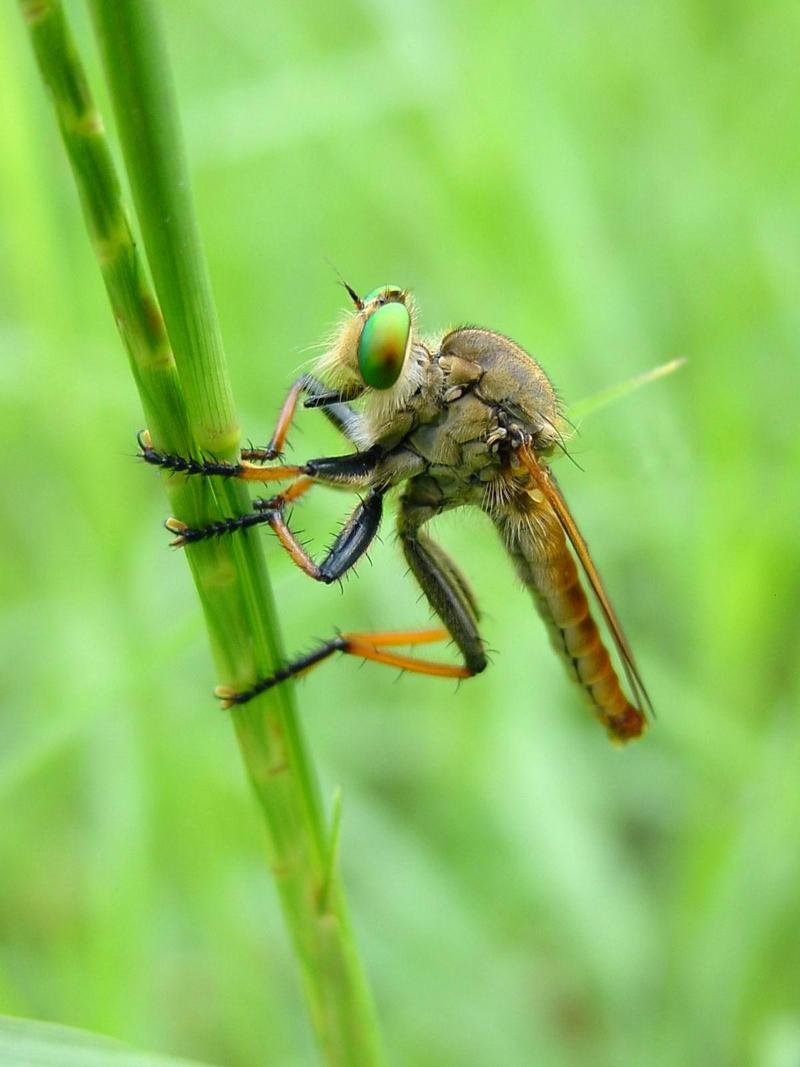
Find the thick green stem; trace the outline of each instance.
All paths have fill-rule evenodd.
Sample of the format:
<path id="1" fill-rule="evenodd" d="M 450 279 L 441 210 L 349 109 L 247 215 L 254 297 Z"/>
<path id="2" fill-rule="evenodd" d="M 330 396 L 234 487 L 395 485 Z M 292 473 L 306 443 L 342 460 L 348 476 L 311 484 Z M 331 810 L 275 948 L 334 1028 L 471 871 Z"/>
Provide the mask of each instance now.
<path id="1" fill-rule="evenodd" d="M 77 184 L 90 235 L 154 441 L 181 454 L 207 449 L 222 457 L 235 454 L 239 433 L 224 361 L 221 339 L 193 211 L 164 39 L 156 9 L 150 0 L 92 0 L 91 4 L 158 301 L 152 293 L 135 247 L 102 126 L 58 0 L 20 0 L 43 79 L 51 96 Z M 283 686 L 232 712 L 243 759 L 267 824 L 271 859 L 284 911 L 298 956 L 313 1024 L 328 1063 L 356 1067 L 380 1062 L 373 1010 L 350 929 L 329 835 L 324 827 L 314 774 L 298 728 L 290 688 Z M 258 538 L 243 537 L 194 545 L 186 552 L 202 603 L 221 682 L 239 689 L 272 670 L 281 657 L 276 615 Z M 249 509 L 244 487 L 232 481 L 213 488 L 207 481 L 174 478 L 167 483 L 174 513 L 193 525 Z"/>

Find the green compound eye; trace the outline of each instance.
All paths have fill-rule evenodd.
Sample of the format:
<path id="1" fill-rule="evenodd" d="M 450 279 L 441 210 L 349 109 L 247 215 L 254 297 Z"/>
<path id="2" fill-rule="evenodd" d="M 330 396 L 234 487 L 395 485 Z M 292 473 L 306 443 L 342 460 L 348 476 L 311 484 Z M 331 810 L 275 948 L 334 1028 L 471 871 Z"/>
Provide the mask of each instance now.
<path id="1" fill-rule="evenodd" d="M 382 285 L 372 290 L 363 298 L 363 302 L 367 304 L 382 295 L 386 297 L 399 295 L 403 292 L 399 286 L 389 285 Z"/>
<path id="2" fill-rule="evenodd" d="M 388 389 L 396 382 L 402 370 L 410 329 L 410 315 L 405 305 L 396 301 L 379 306 L 368 318 L 362 331 L 358 346 L 358 358 L 360 373 L 366 385 L 376 389 Z M 382 291 L 377 289 L 369 298 Z"/>

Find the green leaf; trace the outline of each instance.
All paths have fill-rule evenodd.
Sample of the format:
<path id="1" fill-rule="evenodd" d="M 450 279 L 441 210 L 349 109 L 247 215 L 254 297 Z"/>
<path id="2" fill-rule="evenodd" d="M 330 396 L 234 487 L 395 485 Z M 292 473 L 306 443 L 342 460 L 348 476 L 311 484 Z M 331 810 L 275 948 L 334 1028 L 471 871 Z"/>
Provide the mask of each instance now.
<path id="1" fill-rule="evenodd" d="M 208 1064 L 132 1050 L 122 1044 L 104 1036 L 68 1027 L 26 1019 L 0 1016 L 0 1067 L 209 1067 Z"/>

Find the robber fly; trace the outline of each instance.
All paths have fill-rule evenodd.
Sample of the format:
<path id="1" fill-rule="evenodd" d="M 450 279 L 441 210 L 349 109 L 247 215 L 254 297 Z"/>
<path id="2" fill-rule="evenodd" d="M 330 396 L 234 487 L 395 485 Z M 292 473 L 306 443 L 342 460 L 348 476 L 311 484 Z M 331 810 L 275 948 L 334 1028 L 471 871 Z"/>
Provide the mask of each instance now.
<path id="1" fill-rule="evenodd" d="M 489 515 L 551 636 L 552 643 L 594 714 L 614 741 L 624 742 L 641 734 L 651 704 L 629 645 L 580 532 L 550 470 L 550 460 L 563 443 L 565 422 L 552 384 L 539 364 L 513 340 L 486 328 L 462 327 L 432 339 L 418 335 L 416 309 L 410 293 L 396 286 L 381 286 L 362 298 L 345 283 L 353 305 L 312 374 L 301 376 L 290 388 L 268 447 L 244 449 L 237 464 L 167 454 L 154 449 L 146 432 L 140 435 L 141 456 L 150 464 L 189 475 L 237 478 L 259 482 L 290 481 L 289 487 L 275 496 L 253 500 L 253 511 L 194 529 L 174 518 L 166 522 L 178 547 L 267 523 L 300 569 L 323 584 L 337 581 L 366 553 L 380 526 L 386 493 L 400 487 L 398 534 L 405 559 L 444 629 L 340 634 L 240 692 L 223 686 L 216 691 L 226 707 L 237 705 L 341 652 L 416 672 L 463 679 L 484 671 L 487 661 L 474 594 L 458 566 L 422 528 L 432 517 L 459 506 L 472 505 Z M 317 483 L 358 491 L 361 499 L 321 562 L 315 562 L 288 527 L 285 509 Z M 319 408 L 356 449 L 346 455 L 313 459 L 297 467 L 277 463 L 301 397 L 306 408 Z M 616 647 L 631 694 L 624 693 L 581 585 L 575 558 L 581 564 Z M 457 666 L 393 652 L 393 648 L 436 641 L 451 636 L 464 661 Z"/>

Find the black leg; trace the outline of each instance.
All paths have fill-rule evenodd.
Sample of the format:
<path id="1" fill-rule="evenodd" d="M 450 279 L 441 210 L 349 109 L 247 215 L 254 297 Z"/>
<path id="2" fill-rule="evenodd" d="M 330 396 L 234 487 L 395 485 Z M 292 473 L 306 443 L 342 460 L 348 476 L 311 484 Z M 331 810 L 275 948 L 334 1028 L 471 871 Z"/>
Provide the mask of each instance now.
<path id="1" fill-rule="evenodd" d="M 256 507 L 265 509 L 266 519 L 281 543 L 296 564 L 312 579 L 329 584 L 341 578 L 367 551 L 379 528 L 382 516 L 384 490 L 371 490 L 355 509 L 346 523 L 335 539 L 321 564 L 316 563 L 290 530 L 282 514 L 282 505 L 274 508 L 274 501 L 256 502 Z"/>
<path id="2" fill-rule="evenodd" d="M 338 635 L 310 653 L 298 657 L 271 675 L 260 680 L 246 690 L 238 691 L 226 686 L 220 686 L 215 689 L 215 695 L 221 700 L 223 709 L 228 709 L 248 702 L 262 693 L 293 677 L 299 676 L 316 666 L 338 651 L 345 651 L 346 641 L 342 635 Z"/>
<path id="3" fill-rule="evenodd" d="M 478 628 L 478 609 L 472 592 L 457 566 L 438 545 L 419 530 L 431 513 L 429 502 L 422 506 L 413 502 L 413 490 L 403 498 L 399 530 L 406 558 L 429 602 L 445 624 L 446 629 L 363 634 L 338 634 L 309 654 L 301 656 L 243 691 L 221 686 L 216 692 L 226 708 L 242 704 L 288 679 L 305 673 L 337 652 L 353 655 L 399 669 L 435 676 L 464 679 L 483 671 L 487 662 Z M 372 492 L 359 505 L 320 565 L 314 563 L 287 529 L 273 523 L 273 528 L 295 560 L 310 576 L 323 581 L 331 581 L 344 574 L 366 550 L 379 526 L 383 493 Z M 443 639 L 448 636 L 454 639 L 464 658 L 464 665 L 439 663 L 389 651 L 386 647 L 401 644 L 415 645 Z"/>
<path id="4" fill-rule="evenodd" d="M 329 584 L 341 578 L 367 551 L 380 526 L 385 488 L 371 490 L 359 503 L 335 539 L 322 562 L 317 564 L 289 528 L 283 513 L 286 505 L 306 492 L 315 482 L 309 477 L 299 479 L 282 494 L 268 499 L 255 499 L 253 503 L 254 511 L 240 516 L 225 519 L 201 528 L 191 528 L 176 519 L 169 519 L 166 526 L 176 535 L 172 544 L 179 547 L 264 524 L 270 526 L 295 563 L 311 578 Z"/>
<path id="5" fill-rule="evenodd" d="M 330 422 L 349 440 L 354 441 L 362 436 L 365 428 L 363 415 L 348 402 L 359 397 L 361 389 L 353 389 L 342 392 L 330 391 L 317 379 L 308 374 L 304 408 L 319 408 Z"/>
<path id="6" fill-rule="evenodd" d="M 361 390 L 356 389 L 343 392 L 330 391 L 320 380 L 309 374 L 297 379 L 290 388 L 285 399 L 269 444 L 264 448 L 242 448 L 239 463 L 221 462 L 211 459 L 165 453 L 153 448 L 148 431 L 140 431 L 137 437 L 141 458 L 153 466 L 188 475 L 230 477 L 259 481 L 258 467 L 254 465 L 273 461 L 281 455 L 301 396 L 307 396 L 304 406 L 320 408 L 331 423 L 350 441 L 358 439 L 363 430 L 363 416 L 347 401 L 357 398 Z M 280 480 L 282 476 L 291 477 L 302 472 L 296 467 L 271 468 L 262 480 Z"/>
<path id="7" fill-rule="evenodd" d="M 193 528 L 173 517 L 167 520 L 165 524 L 166 528 L 176 535 L 171 543 L 172 547 L 181 547 L 201 541 L 247 529 L 259 525 L 272 524 L 274 513 L 281 513 L 287 504 L 297 499 L 310 489 L 314 483 L 311 478 L 301 477 L 280 494 L 268 499 L 257 498 L 253 500 L 253 511 L 237 516 L 222 519 L 199 528 Z"/>
<path id="8" fill-rule="evenodd" d="M 324 484 L 356 489 L 363 488 L 369 484 L 375 471 L 385 454 L 378 444 L 364 451 L 340 456 L 315 458 L 302 465 L 279 465 L 268 467 L 246 461 L 232 463 L 182 456 L 160 452 L 152 447 L 147 431 L 140 431 L 137 437 L 140 449 L 140 457 L 147 463 L 165 470 L 190 476 L 213 476 L 266 483 L 272 481 L 283 481 L 305 475 Z M 243 450 L 242 455 L 250 455 L 259 450 Z"/>
<path id="9" fill-rule="evenodd" d="M 287 480 L 303 473 L 302 467 L 281 465 L 269 468 L 258 466 L 246 461 L 235 463 L 190 456 L 186 457 L 180 455 L 162 452 L 152 447 L 149 432 L 144 430 L 136 434 L 140 450 L 139 455 L 146 463 L 171 472 L 192 476 L 234 478 L 244 480 L 265 482 Z"/>
<path id="10" fill-rule="evenodd" d="M 327 641 L 310 653 L 298 657 L 266 678 L 260 680 L 245 690 L 236 690 L 227 686 L 219 686 L 214 692 L 226 709 L 246 703 L 258 695 L 293 677 L 302 675 L 330 657 L 336 651 L 402 670 L 431 676 L 461 679 L 469 677 L 472 672 L 465 666 L 445 664 L 396 653 L 386 649 L 399 645 L 416 645 L 444 640 L 449 632 L 444 629 L 369 633 L 342 633 Z"/>
<path id="11" fill-rule="evenodd" d="M 323 580 L 336 580 L 318 575 L 309 558 L 295 541 L 282 516 L 284 505 L 298 498 L 316 483 L 357 490 L 369 484 L 384 452 L 377 446 L 364 452 L 338 457 L 323 457 L 312 460 L 300 467 L 246 468 L 246 474 L 236 473 L 231 465 L 197 463 L 198 467 L 214 467 L 213 473 L 222 473 L 230 477 L 244 477 L 253 481 L 253 475 L 263 474 L 263 480 L 296 478 L 293 484 L 277 496 L 253 501 L 255 512 L 221 519 L 202 527 L 191 528 L 177 519 L 168 519 L 167 528 L 177 535 L 172 544 L 178 547 L 262 524 L 270 524 L 298 564 L 308 573 Z M 379 489 L 371 489 L 339 537 L 344 534 L 359 515 L 363 530 L 369 529 L 371 521 L 376 522 L 368 540 L 374 536 L 381 517 L 381 499 L 386 489 L 385 485 Z M 146 461 L 170 469 L 185 469 L 173 465 L 173 460 L 188 463 L 178 457 L 169 457 L 144 447 L 142 454 Z M 198 469 L 186 473 L 208 473 Z M 354 544 L 358 531 L 353 531 Z"/>
<path id="12" fill-rule="evenodd" d="M 447 628 L 461 652 L 470 675 L 482 672 L 488 664 L 478 626 L 478 610 L 473 594 L 457 566 L 438 544 L 420 530 L 421 525 L 430 515 L 430 508 L 415 508 L 412 495 L 408 494 L 402 499 L 399 523 L 399 535 L 406 559 L 428 601 Z"/>

